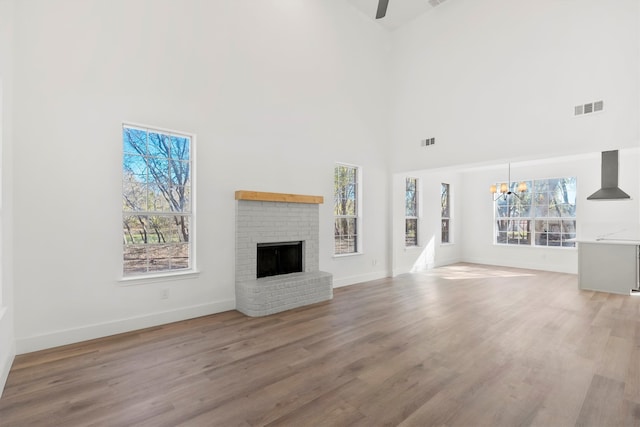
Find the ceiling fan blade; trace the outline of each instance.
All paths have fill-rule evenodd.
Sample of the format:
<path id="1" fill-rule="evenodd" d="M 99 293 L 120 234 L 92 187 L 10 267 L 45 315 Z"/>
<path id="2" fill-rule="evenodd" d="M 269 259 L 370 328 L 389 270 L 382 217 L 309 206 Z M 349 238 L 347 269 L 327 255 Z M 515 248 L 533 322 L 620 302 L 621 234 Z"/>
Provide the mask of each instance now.
<path id="1" fill-rule="evenodd" d="M 389 0 L 379 0 L 376 18 L 377 19 L 383 18 L 386 14 L 388 4 Z"/>

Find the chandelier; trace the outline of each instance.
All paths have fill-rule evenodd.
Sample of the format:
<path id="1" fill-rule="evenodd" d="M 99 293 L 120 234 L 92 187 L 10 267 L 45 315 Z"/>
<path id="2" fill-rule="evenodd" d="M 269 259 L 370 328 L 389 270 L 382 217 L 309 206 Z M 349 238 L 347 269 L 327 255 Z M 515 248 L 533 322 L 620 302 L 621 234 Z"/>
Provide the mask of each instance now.
<path id="1" fill-rule="evenodd" d="M 520 199 L 523 193 L 527 191 L 527 187 L 526 182 L 522 181 L 518 184 L 517 189 L 517 193 L 510 190 L 511 183 L 510 170 L 510 162 L 508 165 L 508 181 L 505 183 L 501 183 L 498 190 L 497 185 L 493 184 L 490 188 L 490 192 L 495 196 L 493 201 L 497 201 L 501 198 L 507 199 L 509 195 L 514 195 Z"/>

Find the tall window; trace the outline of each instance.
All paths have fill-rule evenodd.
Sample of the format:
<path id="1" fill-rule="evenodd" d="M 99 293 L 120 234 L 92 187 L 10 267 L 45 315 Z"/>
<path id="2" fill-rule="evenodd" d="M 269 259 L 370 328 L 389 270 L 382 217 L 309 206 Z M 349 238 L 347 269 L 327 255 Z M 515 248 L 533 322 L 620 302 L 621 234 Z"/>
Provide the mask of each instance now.
<path id="1" fill-rule="evenodd" d="M 123 124 L 123 274 L 127 276 L 189 269 L 193 267 L 192 252 L 193 206 L 192 196 L 193 143 L 191 135 Z"/>
<path id="2" fill-rule="evenodd" d="M 575 247 L 575 242 L 569 240 L 575 238 L 576 228 L 576 177 L 565 177 L 530 181 L 526 181 L 527 187 L 531 190 L 521 194 L 517 192 L 517 183 L 510 183 L 511 191 L 519 195 L 500 196 L 495 203 L 495 244 L 567 247 Z"/>
<path id="3" fill-rule="evenodd" d="M 450 198 L 450 185 L 442 182 L 441 187 L 441 243 L 451 243 L 450 228 L 451 217 Z"/>
<path id="4" fill-rule="evenodd" d="M 415 178 L 407 177 L 406 180 L 405 203 L 405 246 L 418 246 L 418 240 L 417 233 L 418 227 L 418 206 L 417 191 L 418 187 L 417 184 L 418 180 Z"/>
<path id="5" fill-rule="evenodd" d="M 359 212 L 360 208 L 359 203 L 359 169 L 355 166 L 340 164 L 336 164 L 334 172 L 334 215 L 335 219 L 334 228 L 335 250 L 335 255 L 357 253 L 359 250 Z"/>

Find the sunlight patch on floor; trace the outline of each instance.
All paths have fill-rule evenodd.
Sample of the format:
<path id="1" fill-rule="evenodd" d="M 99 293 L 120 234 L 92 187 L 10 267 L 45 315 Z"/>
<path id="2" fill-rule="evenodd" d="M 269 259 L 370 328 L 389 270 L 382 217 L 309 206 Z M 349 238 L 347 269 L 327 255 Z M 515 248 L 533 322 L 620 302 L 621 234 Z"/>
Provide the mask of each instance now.
<path id="1" fill-rule="evenodd" d="M 524 270 L 508 270 L 501 267 L 483 266 L 465 265 L 458 264 L 454 265 L 436 268 L 422 273 L 432 276 L 437 276 L 449 280 L 480 279 L 484 278 L 509 277 L 531 277 L 535 276 L 535 273 L 527 272 Z"/>

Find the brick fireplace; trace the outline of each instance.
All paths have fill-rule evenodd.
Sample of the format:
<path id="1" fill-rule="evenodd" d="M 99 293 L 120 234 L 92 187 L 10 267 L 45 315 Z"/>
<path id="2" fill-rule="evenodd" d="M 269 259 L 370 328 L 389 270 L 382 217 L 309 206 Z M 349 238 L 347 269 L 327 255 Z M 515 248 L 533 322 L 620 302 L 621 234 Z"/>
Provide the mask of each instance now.
<path id="1" fill-rule="evenodd" d="M 314 303 L 332 299 L 332 274 L 319 271 L 319 204 L 323 202 L 323 197 L 312 196 L 244 191 L 236 191 L 236 273 L 235 286 L 237 310 L 251 317 L 263 316 Z M 294 241 L 302 243 L 302 272 L 275 275 L 257 278 L 257 253 L 259 244 L 275 244 Z"/>

